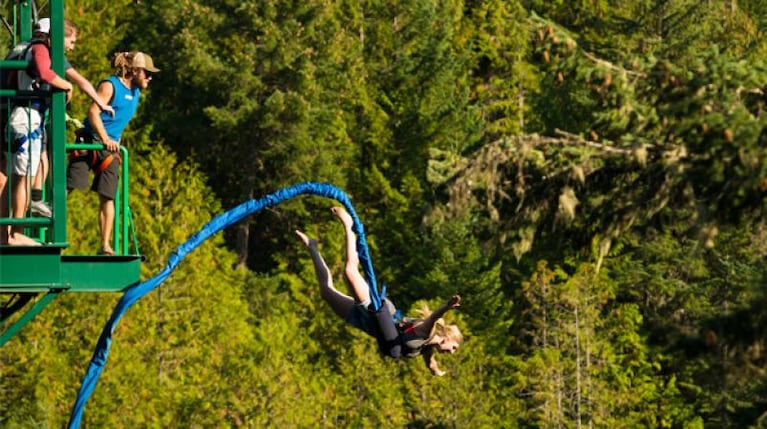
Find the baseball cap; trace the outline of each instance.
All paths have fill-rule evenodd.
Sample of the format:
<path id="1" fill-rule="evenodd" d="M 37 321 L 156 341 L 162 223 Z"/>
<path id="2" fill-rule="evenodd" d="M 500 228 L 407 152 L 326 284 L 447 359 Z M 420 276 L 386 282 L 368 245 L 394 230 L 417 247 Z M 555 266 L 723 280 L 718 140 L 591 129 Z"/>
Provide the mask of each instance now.
<path id="1" fill-rule="evenodd" d="M 50 18 L 41 18 L 36 24 L 35 22 L 34 31 L 36 33 L 40 33 L 49 34 L 50 32 Z"/>
<path id="2" fill-rule="evenodd" d="M 132 66 L 138 68 L 142 68 L 148 71 L 153 72 L 159 72 L 160 70 L 154 66 L 152 58 L 147 54 L 141 52 L 137 52 L 133 58 Z"/>

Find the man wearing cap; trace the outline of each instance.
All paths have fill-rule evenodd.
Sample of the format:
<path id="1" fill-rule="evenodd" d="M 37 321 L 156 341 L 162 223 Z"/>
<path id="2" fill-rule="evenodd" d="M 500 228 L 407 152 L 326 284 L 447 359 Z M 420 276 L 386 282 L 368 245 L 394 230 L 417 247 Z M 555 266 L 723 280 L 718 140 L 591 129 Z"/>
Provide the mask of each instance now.
<path id="1" fill-rule="evenodd" d="M 11 215 L 15 218 L 25 217 L 29 200 L 28 189 L 29 183 L 35 176 L 40 165 L 42 149 L 42 130 L 44 114 L 47 106 L 43 99 L 19 100 L 12 111 L 9 121 L 13 140 L 12 163 L 13 182 Z M 42 19 L 35 25 L 33 38 L 23 58 L 31 63 L 27 70 L 21 70 L 12 75 L 10 83 L 18 89 L 26 91 L 46 90 L 53 88 L 66 91 L 68 100 L 71 94 L 72 84 L 54 72 L 52 68 L 50 49 L 50 20 Z M 37 244 L 21 233 L 22 226 L 14 226 L 7 237 L 0 237 L 1 241 L 11 244 Z"/>
<path id="2" fill-rule="evenodd" d="M 78 132 L 78 142 L 101 142 L 105 145 L 105 150 L 89 151 L 82 151 L 70 158 L 67 176 L 67 189 L 85 189 L 88 185 L 89 170 L 94 172 L 94 178 L 90 189 L 98 193 L 100 198 L 99 225 L 102 238 L 101 253 L 107 255 L 115 255 L 111 243 L 115 213 L 114 202 L 118 184 L 120 171 L 119 143 L 122 133 L 134 116 L 138 107 L 141 91 L 147 88 L 154 72 L 159 72 L 149 55 L 141 52 L 121 52 L 116 54 L 112 62 L 115 74 L 100 82 L 97 91 L 100 99 L 107 100 L 114 110 L 114 116 L 104 112 L 94 102 L 90 107 L 84 123 L 84 128 Z"/>

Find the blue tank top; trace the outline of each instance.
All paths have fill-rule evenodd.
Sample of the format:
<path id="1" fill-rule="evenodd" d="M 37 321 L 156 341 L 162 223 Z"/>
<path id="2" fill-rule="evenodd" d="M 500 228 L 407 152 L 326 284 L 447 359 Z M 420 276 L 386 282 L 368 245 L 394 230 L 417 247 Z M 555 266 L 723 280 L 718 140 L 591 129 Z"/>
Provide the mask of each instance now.
<path id="1" fill-rule="evenodd" d="M 113 140 L 119 142 L 123 131 L 135 114 L 137 109 L 140 97 L 140 90 L 138 87 L 131 89 L 125 86 L 117 76 L 111 76 L 105 80 L 110 82 L 115 90 L 110 104 L 115 112 L 114 118 L 106 112 L 101 112 L 100 117 L 104 126 L 108 136 Z M 87 118 L 84 125 L 86 130 L 92 133 L 93 129 Z"/>

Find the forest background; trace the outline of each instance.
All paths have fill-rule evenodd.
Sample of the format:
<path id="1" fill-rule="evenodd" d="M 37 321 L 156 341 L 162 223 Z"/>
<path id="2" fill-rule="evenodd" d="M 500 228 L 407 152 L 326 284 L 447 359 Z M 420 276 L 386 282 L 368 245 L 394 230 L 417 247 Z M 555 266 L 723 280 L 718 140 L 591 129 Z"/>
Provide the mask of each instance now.
<path id="1" fill-rule="evenodd" d="M 338 321 L 320 297 L 307 253 L 292 234 L 297 228 L 317 237 L 341 287 L 343 232 L 328 210 L 333 201 L 304 196 L 261 213 L 203 245 L 185 260 L 171 278 L 132 308 L 116 331 L 109 361 L 85 412 L 83 427 L 305 427 L 516 428 L 560 427 L 737 428 L 767 426 L 767 233 L 764 220 L 767 189 L 766 0 L 383 1 L 165 0 L 72 0 L 65 3 L 66 16 L 79 27 L 78 47 L 67 57 L 93 83 L 109 75 L 113 52 L 138 49 L 150 53 L 159 68 L 123 141 L 132 153 L 131 196 L 145 279 L 158 272 L 174 249 L 213 216 L 241 202 L 305 180 L 329 182 L 347 191 L 364 222 L 377 275 L 404 313 L 439 304 L 456 291 L 465 298 L 460 310 L 447 316 L 461 327 L 468 341 L 456 355 L 439 355 L 446 377 L 432 377 L 420 361 L 395 362 L 378 357 L 373 340 Z M 118 297 L 110 293 L 62 296 L 0 351 L 0 427 L 61 427 L 66 422 L 99 333 Z M 71 253 L 96 251 L 96 199 L 77 192 L 69 198 Z M 88 98 L 76 90 L 69 114 L 83 118 Z M 1 0 L 5 14 L 13 1 Z"/>

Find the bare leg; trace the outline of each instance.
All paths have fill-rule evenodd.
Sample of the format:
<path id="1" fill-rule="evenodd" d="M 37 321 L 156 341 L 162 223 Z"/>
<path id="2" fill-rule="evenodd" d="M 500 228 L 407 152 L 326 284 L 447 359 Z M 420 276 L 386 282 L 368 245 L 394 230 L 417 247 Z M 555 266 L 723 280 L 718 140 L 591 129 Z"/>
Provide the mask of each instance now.
<path id="1" fill-rule="evenodd" d="M 28 203 L 28 194 L 27 190 L 28 184 L 28 180 L 26 176 L 13 175 L 16 180 L 13 184 L 12 202 L 13 206 L 11 215 L 15 218 L 22 218 L 26 216 L 26 211 Z M 38 246 L 41 244 L 22 233 L 23 226 L 13 226 L 11 227 L 5 227 L 3 232 L 0 236 L 0 242 L 6 243 L 12 245 Z M 8 186 L 5 186 L 5 191 L 2 196 L 4 201 L 7 197 L 6 193 Z M 3 206 L 3 216 L 8 210 Z M 5 206 L 5 201 L 1 204 Z"/>
<path id="2" fill-rule="evenodd" d="M 328 268 L 322 256 L 317 248 L 317 241 L 309 237 L 301 231 L 296 230 L 295 233 L 303 243 L 309 250 L 311 254 L 320 288 L 322 298 L 327 302 L 338 316 L 345 319 L 355 304 L 353 298 L 338 291 L 333 285 L 332 277 Z"/>
<path id="3" fill-rule="evenodd" d="M 8 204 L 8 177 L 5 173 L 5 158 L 0 153 L 0 163 L 3 167 L 0 167 L 0 217 L 9 217 Z M 0 244 L 9 244 L 11 229 L 10 225 L 3 225 L 0 229 Z"/>
<path id="4" fill-rule="evenodd" d="M 9 216 L 8 197 L 8 178 L 6 174 L 6 166 L 7 160 L 2 148 L 0 148 L 0 217 L 4 218 Z M 7 244 L 9 239 L 10 227 L 8 226 L 2 226 L 0 229 L 0 244 Z"/>
<path id="5" fill-rule="evenodd" d="M 107 255 L 114 255 L 114 251 L 111 245 L 111 241 L 113 229 L 115 212 L 114 205 L 114 200 L 105 197 L 100 195 L 99 223 L 102 239 L 102 246 L 101 253 Z"/>
<path id="6" fill-rule="evenodd" d="M 345 275 L 358 302 L 363 303 L 370 302 L 370 294 L 369 287 L 363 276 L 359 271 L 359 258 L 356 246 L 356 236 L 352 229 L 353 221 L 350 214 L 342 207 L 332 207 L 331 212 L 336 215 L 344 226 L 346 237 L 346 254 Z"/>
<path id="7" fill-rule="evenodd" d="M 29 201 L 28 194 L 28 179 L 26 176 L 14 175 L 16 180 L 13 184 L 12 207 L 12 217 L 17 218 L 21 218 L 25 217 Z"/>
<path id="8" fill-rule="evenodd" d="M 0 155 L 0 194 L 4 197 L 0 202 L 0 216 L 4 217 L 7 216 L 6 210 L 7 210 L 6 204 L 6 200 L 7 196 L 5 194 L 6 190 L 6 186 L 8 182 L 7 177 L 5 170 L 5 161 L 2 155 Z"/>
<path id="9" fill-rule="evenodd" d="M 5 160 L 1 153 L 0 155 L 0 218 L 8 217 L 7 188 L 8 181 L 5 172 Z M 7 244 L 10 230 L 8 226 L 2 226 L 0 229 L 0 244 Z"/>
<path id="10" fill-rule="evenodd" d="M 358 298 L 359 302 L 366 303 L 370 303 L 370 291 L 367 283 L 359 270 L 359 256 L 357 252 L 356 241 L 356 235 L 353 230 L 353 220 L 350 214 L 342 207 L 333 207 L 331 210 L 338 218 L 344 226 L 346 238 L 346 248 L 347 258 L 345 269 L 345 274 L 347 279 Z M 396 359 L 401 357 L 402 346 L 399 341 L 399 334 L 387 306 L 377 310 L 374 314 L 380 333 L 376 335 L 382 352 L 387 355 Z"/>

